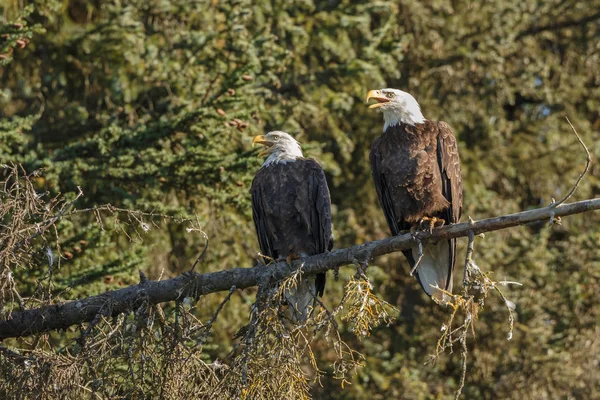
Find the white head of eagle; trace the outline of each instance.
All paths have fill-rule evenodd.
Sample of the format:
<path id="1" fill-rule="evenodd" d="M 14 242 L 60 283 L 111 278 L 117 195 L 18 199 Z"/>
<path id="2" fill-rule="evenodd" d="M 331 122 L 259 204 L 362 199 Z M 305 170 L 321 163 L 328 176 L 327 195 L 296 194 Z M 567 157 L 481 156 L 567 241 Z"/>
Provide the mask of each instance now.
<path id="1" fill-rule="evenodd" d="M 384 120 L 384 126 L 383 131 L 385 132 L 388 127 L 394 126 L 403 123 L 410 125 L 425 123 L 425 119 L 421 111 L 418 103 L 413 96 L 406 92 L 396 89 L 386 88 L 378 90 L 371 90 L 367 95 L 367 103 L 371 98 L 378 102 L 372 105 L 368 108 L 377 108 L 383 112 Z"/>
<path id="2" fill-rule="evenodd" d="M 263 135 L 255 136 L 252 142 L 252 146 L 257 143 L 267 147 L 259 153 L 259 157 L 268 155 L 262 166 L 267 166 L 273 163 L 283 163 L 292 162 L 299 158 L 304 157 L 299 143 L 292 136 L 285 132 L 281 131 L 273 131 Z"/>

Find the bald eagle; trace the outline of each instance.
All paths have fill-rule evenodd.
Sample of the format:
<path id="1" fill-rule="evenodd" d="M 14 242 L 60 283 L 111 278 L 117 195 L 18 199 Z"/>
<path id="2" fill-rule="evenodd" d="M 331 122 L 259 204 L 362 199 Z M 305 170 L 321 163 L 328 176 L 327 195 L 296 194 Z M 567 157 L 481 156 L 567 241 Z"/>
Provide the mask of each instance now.
<path id="1" fill-rule="evenodd" d="M 329 190 L 323 169 L 316 160 L 304 158 L 299 143 L 289 134 L 279 131 L 275 131 L 254 137 L 252 144 L 260 144 L 267 147 L 258 154 L 267 157 L 254 179 L 250 191 L 252 198 L 253 216 L 261 252 L 275 261 L 318 254 L 330 251 L 333 245 L 331 218 L 331 207 Z M 323 295 L 326 277 L 325 272 L 312 277 L 303 277 L 295 289 L 285 295 L 286 300 L 292 311 L 290 316 L 293 321 L 298 323 L 305 322 L 314 297 Z"/>
<path id="2" fill-rule="evenodd" d="M 371 90 L 367 95 L 367 102 L 371 99 L 378 101 L 369 107 L 382 111 L 384 119 L 383 133 L 372 145 L 370 156 L 372 174 L 378 196 L 392 234 L 397 236 L 401 231 L 421 226 L 427 220 L 429 225 L 457 223 L 461 217 L 463 196 L 460 163 L 457 145 L 453 131 L 447 123 L 425 120 L 416 99 L 408 93 L 394 89 Z M 456 258 L 456 238 L 424 245 L 421 260 L 417 266 L 416 276 L 424 291 L 430 296 L 438 300 L 444 300 L 443 292 L 436 288 L 452 292 L 452 274 Z M 413 270 L 419 257 L 418 247 L 403 252 Z"/>

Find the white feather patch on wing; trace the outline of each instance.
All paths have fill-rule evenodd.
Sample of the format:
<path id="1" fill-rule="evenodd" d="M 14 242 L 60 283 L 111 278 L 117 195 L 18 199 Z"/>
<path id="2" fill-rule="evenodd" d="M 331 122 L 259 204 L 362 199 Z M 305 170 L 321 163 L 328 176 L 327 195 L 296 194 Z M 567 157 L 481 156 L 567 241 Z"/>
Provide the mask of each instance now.
<path id="1" fill-rule="evenodd" d="M 437 290 L 436 286 L 449 292 L 452 292 L 452 281 L 451 279 L 447 288 L 446 285 L 448 278 L 450 253 L 449 253 L 450 247 L 448 241 L 442 241 L 436 244 L 429 244 L 423 245 L 423 256 L 417 269 L 417 273 L 425 291 L 431 296 L 443 300 L 442 293 Z M 417 247 L 412 248 L 412 253 L 415 260 L 419 258 Z"/>

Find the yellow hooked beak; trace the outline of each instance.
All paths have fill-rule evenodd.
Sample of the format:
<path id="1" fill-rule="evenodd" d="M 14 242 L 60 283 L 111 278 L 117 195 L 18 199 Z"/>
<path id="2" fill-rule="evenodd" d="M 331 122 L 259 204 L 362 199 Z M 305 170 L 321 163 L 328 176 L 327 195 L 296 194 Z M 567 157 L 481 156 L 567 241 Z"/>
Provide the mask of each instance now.
<path id="1" fill-rule="evenodd" d="M 260 144 L 265 146 L 268 147 L 260 152 L 259 151 L 258 157 L 261 157 L 271 153 L 273 148 L 274 142 L 267 140 L 267 138 L 263 135 L 258 135 L 253 138 L 252 142 L 252 146 L 253 148 L 255 144 Z"/>
<path id="2" fill-rule="evenodd" d="M 380 90 L 372 90 L 368 92 L 366 99 L 367 103 L 370 99 L 374 99 L 378 102 L 369 106 L 370 109 L 378 108 L 391 101 L 391 100 L 384 95 Z"/>

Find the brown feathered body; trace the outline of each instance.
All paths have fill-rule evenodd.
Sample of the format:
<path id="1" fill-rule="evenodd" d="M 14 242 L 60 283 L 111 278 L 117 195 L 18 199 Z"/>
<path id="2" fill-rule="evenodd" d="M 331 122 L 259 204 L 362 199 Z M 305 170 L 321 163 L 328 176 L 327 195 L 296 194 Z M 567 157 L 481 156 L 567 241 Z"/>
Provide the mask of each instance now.
<path id="1" fill-rule="evenodd" d="M 323 253 L 330 250 L 333 246 L 330 197 L 325 175 L 321 166 L 313 159 L 299 158 L 293 161 L 273 163 L 262 167 L 254 178 L 250 192 L 252 196 L 253 215 L 261 252 L 275 260 L 284 259 L 291 255 L 307 256 Z M 325 274 L 317 274 L 314 284 L 316 294 L 322 295 L 325 284 Z"/>
<path id="2" fill-rule="evenodd" d="M 455 137 L 449 125 L 443 122 L 426 121 L 421 124 L 410 125 L 402 123 L 390 127 L 373 143 L 370 156 L 373 177 L 380 202 L 392 234 L 396 235 L 420 222 L 423 217 L 435 217 L 444 220 L 446 224 L 459 222 L 462 209 L 462 183 L 458 151 Z M 427 293 L 433 295 L 435 291 L 431 288 L 435 285 L 450 292 L 452 287 L 452 272 L 455 263 L 456 238 L 424 247 L 424 255 L 417 270 L 417 278 Z M 417 249 L 403 251 L 412 269 L 417 258 Z"/>

